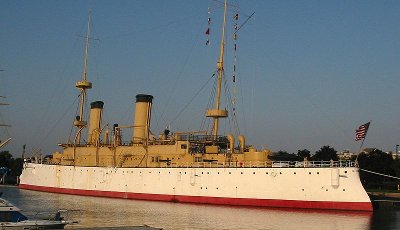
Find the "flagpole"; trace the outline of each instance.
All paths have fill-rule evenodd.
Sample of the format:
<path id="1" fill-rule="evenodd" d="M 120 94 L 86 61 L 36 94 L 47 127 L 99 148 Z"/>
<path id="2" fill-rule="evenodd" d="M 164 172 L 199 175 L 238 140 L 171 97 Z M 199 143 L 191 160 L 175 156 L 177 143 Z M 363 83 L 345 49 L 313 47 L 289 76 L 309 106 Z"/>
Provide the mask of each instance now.
<path id="1" fill-rule="evenodd" d="M 367 133 L 366 131 L 365 136 L 363 139 L 358 152 L 355 162 L 356 166 L 358 166 L 358 157 L 361 152 L 364 142 L 367 136 L 368 131 Z M 371 123 L 373 121 L 371 120 L 367 123 L 369 123 L 368 130 Z"/>

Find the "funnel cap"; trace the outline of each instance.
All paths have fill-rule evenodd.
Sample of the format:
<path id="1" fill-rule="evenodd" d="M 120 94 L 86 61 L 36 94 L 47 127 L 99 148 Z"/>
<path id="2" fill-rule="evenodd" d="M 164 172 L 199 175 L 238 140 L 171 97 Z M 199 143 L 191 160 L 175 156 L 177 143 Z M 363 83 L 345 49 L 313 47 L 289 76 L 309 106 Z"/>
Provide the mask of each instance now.
<path id="1" fill-rule="evenodd" d="M 142 94 L 138 94 L 137 96 L 136 94 L 136 102 L 147 102 L 152 103 L 153 96 L 151 95 Z"/>
<path id="2" fill-rule="evenodd" d="M 95 101 L 91 103 L 91 109 L 97 108 L 102 109 L 103 109 L 104 103 L 103 101 Z"/>

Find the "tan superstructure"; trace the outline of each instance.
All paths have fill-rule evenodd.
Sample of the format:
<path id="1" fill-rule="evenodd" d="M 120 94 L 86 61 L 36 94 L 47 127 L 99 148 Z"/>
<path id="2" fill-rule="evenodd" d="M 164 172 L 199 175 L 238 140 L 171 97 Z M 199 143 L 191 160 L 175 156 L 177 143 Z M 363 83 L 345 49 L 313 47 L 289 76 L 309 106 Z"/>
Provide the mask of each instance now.
<path id="1" fill-rule="evenodd" d="M 207 135 L 206 132 L 193 132 L 171 133 L 169 129 L 157 136 L 151 134 L 150 127 L 151 111 L 153 96 L 142 94 L 136 95 L 135 112 L 133 126 L 121 126 L 115 125 L 109 140 L 107 135 L 101 135 L 111 133 L 107 128 L 101 129 L 103 108 L 104 103 L 100 101 L 93 102 L 91 105 L 88 134 L 88 142 L 84 144 L 73 143 L 60 145 L 64 148 L 63 154 L 58 153 L 54 153 L 50 163 L 65 165 L 89 166 L 130 167 L 144 167 L 189 166 L 203 164 L 201 163 L 214 167 L 230 166 L 229 167 L 246 165 L 251 162 L 254 164 L 268 161 L 267 155 L 271 152 L 267 150 L 260 151 L 256 151 L 253 147 L 244 145 L 244 136 L 238 135 L 238 146 L 235 145 L 235 139 L 233 135 L 221 136 Z M 132 128 L 133 132 L 132 138 L 127 142 L 122 140 L 121 131 L 124 128 Z"/>

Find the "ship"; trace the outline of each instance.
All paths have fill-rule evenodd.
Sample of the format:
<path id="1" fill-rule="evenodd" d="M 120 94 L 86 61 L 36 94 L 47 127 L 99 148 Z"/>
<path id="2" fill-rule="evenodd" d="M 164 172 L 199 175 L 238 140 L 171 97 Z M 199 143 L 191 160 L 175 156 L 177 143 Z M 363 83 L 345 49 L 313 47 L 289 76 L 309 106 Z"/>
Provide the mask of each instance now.
<path id="1" fill-rule="evenodd" d="M 167 128 L 156 135 L 151 131 L 151 119 L 154 96 L 147 94 L 137 94 L 132 125 L 104 125 L 102 120 L 104 104 L 101 100 L 90 103 L 88 123 L 84 119 L 87 90 L 92 88 L 92 83 L 87 80 L 86 72 L 90 25 L 90 13 L 87 27 L 83 74 L 81 79 L 75 85 L 80 91 L 79 113 L 73 123 L 77 131 L 73 139 L 67 143 L 60 144 L 62 151 L 53 153 L 51 157 L 43 158 L 38 157 L 25 162 L 20 180 L 19 188 L 47 192 L 91 196 L 158 201 L 264 207 L 366 211 L 373 211 L 371 202 L 360 180 L 358 167 L 354 161 L 333 161 L 273 162 L 267 157 L 271 155 L 271 150 L 259 150 L 246 143 L 246 139 L 242 134 L 236 137 L 232 134 L 220 135 L 219 130 L 219 122 L 228 116 L 228 111 L 222 108 L 220 99 L 222 92 L 221 87 L 224 73 L 225 32 L 228 3 L 224 1 L 223 23 L 219 57 L 217 64 L 215 103 L 211 109 L 206 110 L 205 115 L 212 122 L 212 131 L 173 132 Z M 132 134 L 130 140 L 122 140 L 122 130 L 131 130 Z M 86 141 L 83 140 L 84 130 L 87 136 Z"/>

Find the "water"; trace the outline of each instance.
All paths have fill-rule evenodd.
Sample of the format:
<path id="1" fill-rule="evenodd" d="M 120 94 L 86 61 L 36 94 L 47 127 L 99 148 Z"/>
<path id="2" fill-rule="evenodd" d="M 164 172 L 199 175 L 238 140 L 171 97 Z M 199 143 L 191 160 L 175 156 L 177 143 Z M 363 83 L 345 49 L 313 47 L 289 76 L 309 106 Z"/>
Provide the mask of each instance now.
<path id="1" fill-rule="evenodd" d="M 136 226 L 145 224 L 154 227 L 160 227 L 164 229 L 282 229 L 336 230 L 365 229 L 400 229 L 400 210 L 380 210 L 373 213 L 359 212 L 350 212 L 280 209 L 254 208 L 208 205 L 203 205 L 131 200 L 90 197 L 48 193 L 24 190 L 20 190 L 16 187 L 0 187 L 3 197 L 21 208 L 26 215 L 33 216 L 39 212 L 54 212 L 60 209 L 75 210 L 70 212 L 68 218 L 80 222 L 70 228 L 126 226 Z"/>

